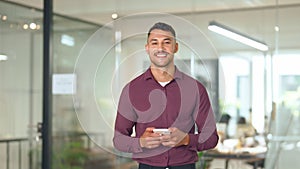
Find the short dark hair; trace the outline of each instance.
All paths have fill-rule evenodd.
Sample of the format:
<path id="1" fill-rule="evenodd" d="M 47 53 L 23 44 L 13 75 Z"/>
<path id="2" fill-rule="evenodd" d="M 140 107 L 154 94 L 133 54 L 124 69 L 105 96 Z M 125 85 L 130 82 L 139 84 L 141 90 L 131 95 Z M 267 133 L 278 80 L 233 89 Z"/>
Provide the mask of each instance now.
<path id="1" fill-rule="evenodd" d="M 149 37 L 152 30 L 157 29 L 170 32 L 174 37 L 175 38 L 176 38 L 176 34 L 174 29 L 172 28 L 173 27 L 165 23 L 161 22 L 158 22 L 156 23 L 149 29 L 148 33 L 148 37 Z"/>

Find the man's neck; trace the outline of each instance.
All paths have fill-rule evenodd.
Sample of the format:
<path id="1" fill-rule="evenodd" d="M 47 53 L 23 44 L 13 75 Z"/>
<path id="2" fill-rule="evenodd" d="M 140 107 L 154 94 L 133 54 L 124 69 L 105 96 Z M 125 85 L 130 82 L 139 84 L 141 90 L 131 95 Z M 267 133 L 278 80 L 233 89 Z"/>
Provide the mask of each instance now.
<path id="1" fill-rule="evenodd" d="M 175 66 L 172 66 L 172 67 L 168 69 L 162 68 L 151 67 L 151 71 L 155 79 L 160 82 L 167 82 L 173 80 L 175 72 Z"/>

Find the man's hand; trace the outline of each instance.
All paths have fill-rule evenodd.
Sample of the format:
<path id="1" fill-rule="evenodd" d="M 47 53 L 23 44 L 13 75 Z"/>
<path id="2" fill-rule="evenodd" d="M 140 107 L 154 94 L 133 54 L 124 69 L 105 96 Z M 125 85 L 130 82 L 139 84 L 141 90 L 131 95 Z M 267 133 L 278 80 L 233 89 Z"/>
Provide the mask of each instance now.
<path id="1" fill-rule="evenodd" d="M 188 145 L 189 143 L 189 135 L 186 133 L 185 133 L 177 128 L 173 127 L 172 127 L 168 129 L 172 132 L 171 133 L 170 135 L 166 135 L 162 136 L 162 145 L 170 147 L 177 147 L 183 145 Z"/>
<path id="2" fill-rule="evenodd" d="M 140 138 L 140 146 L 145 148 L 152 149 L 157 147 L 160 146 L 161 142 L 161 136 L 159 134 L 155 133 L 153 133 L 153 131 L 154 127 L 148 127 L 150 128 L 146 128 L 145 132 L 143 134 Z"/>

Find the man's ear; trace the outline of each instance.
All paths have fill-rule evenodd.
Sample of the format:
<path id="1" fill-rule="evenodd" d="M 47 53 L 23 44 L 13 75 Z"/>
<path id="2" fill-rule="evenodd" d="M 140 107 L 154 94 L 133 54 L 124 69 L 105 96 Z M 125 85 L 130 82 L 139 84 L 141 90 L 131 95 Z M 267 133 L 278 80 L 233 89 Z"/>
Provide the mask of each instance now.
<path id="1" fill-rule="evenodd" d="M 175 45 L 174 53 L 175 53 L 179 50 L 178 49 L 179 46 L 177 42 Z"/>
<path id="2" fill-rule="evenodd" d="M 149 54 L 149 48 L 148 44 L 145 44 L 145 49 L 148 54 Z"/>

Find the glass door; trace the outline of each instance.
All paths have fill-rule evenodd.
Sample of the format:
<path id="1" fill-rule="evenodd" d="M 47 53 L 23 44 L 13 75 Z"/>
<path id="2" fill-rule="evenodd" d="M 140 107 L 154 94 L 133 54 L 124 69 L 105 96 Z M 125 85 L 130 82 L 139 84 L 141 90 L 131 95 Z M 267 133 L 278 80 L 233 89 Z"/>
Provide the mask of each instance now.
<path id="1" fill-rule="evenodd" d="M 251 114 L 248 112 L 252 105 L 251 104 L 251 80 L 252 82 L 251 75 L 251 59 L 246 57 L 236 56 L 224 56 L 220 58 L 220 72 L 219 70 L 220 76 L 220 100 L 221 114 L 227 114 L 231 117 L 228 125 L 229 131 L 228 135 L 235 138 L 236 132 L 237 123 L 240 118 L 245 118 L 247 122 L 251 123 Z"/>
<path id="2" fill-rule="evenodd" d="M 86 76 L 94 76 L 88 72 L 91 65 L 86 65 L 85 71 L 81 74 L 75 73 L 75 68 L 78 63 L 78 58 L 86 42 L 101 25 L 99 25 L 60 15 L 53 15 L 53 42 L 53 65 L 51 65 L 53 70 L 52 81 L 52 129 L 52 169 L 75 168 L 88 168 L 94 164 L 89 163 L 89 158 L 97 158 L 91 150 L 95 147 L 90 137 L 94 137 L 101 140 L 102 136 L 96 133 L 92 136 L 88 135 L 81 127 L 78 110 L 87 110 L 92 102 L 87 102 L 93 100 L 93 96 L 89 95 L 90 100 L 74 100 L 74 96 L 78 93 L 80 84 L 85 84 L 90 83 L 84 80 Z M 97 49 L 102 47 L 100 45 L 94 44 Z M 88 110 L 83 113 L 88 114 Z M 87 55 L 85 59 L 89 60 Z"/>

